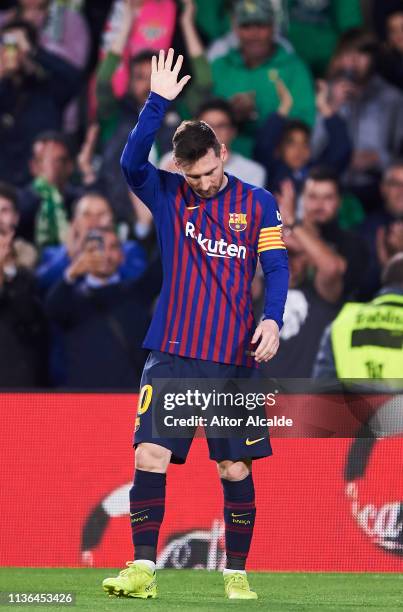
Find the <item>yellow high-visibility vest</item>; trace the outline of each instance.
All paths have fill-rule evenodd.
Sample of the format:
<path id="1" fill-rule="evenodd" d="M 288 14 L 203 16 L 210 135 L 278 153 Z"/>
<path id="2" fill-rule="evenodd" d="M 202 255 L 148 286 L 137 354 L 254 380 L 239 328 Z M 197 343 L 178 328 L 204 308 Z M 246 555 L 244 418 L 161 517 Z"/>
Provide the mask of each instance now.
<path id="1" fill-rule="evenodd" d="M 378 297 L 369 303 L 347 303 L 343 308 L 333 323 L 331 329 L 331 337 L 337 377 L 341 379 L 357 378 L 386 379 L 403 379 L 403 295 L 387 294 Z"/>

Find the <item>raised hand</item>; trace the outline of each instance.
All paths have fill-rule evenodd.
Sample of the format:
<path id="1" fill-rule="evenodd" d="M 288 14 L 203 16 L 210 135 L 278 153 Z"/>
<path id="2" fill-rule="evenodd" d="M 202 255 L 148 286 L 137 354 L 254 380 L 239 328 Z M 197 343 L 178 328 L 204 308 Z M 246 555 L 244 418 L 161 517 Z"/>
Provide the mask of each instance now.
<path id="1" fill-rule="evenodd" d="M 183 56 L 179 55 L 174 67 L 172 68 L 174 56 L 174 50 L 170 48 L 165 60 L 165 53 L 162 49 L 159 53 L 159 57 L 153 56 L 152 60 L 151 91 L 169 100 L 174 100 L 180 93 L 191 78 L 188 74 L 178 81 L 178 76 L 183 63 Z"/>
<path id="2" fill-rule="evenodd" d="M 330 117 L 333 113 L 333 109 L 330 103 L 330 87 L 328 82 L 322 79 L 318 79 L 316 82 L 317 87 L 316 98 L 316 107 L 319 113 L 325 118 Z"/>
<path id="3" fill-rule="evenodd" d="M 105 261 L 105 253 L 95 245 L 90 243 L 84 245 L 83 249 L 75 258 L 67 270 L 67 276 L 70 281 L 72 281 L 86 274 L 96 273 L 104 269 Z"/>
<path id="4" fill-rule="evenodd" d="M 337 112 L 341 107 L 347 103 L 357 95 L 357 89 L 356 85 L 349 81 L 345 79 L 338 79 L 331 84 L 330 89 L 330 103 L 334 111 Z"/>
<path id="5" fill-rule="evenodd" d="M 13 33 L 14 39 L 15 37 L 16 44 L 21 51 L 25 54 L 27 54 L 32 50 L 32 46 L 30 41 L 25 30 L 21 29 L 16 29 Z"/>
<path id="6" fill-rule="evenodd" d="M 403 222 L 399 220 L 394 222 L 389 226 L 386 238 L 387 245 L 389 249 L 391 256 L 403 251 Z"/>
<path id="7" fill-rule="evenodd" d="M 256 99 L 255 92 L 251 91 L 247 92 L 239 92 L 232 96 L 230 100 L 235 117 L 237 122 L 241 122 L 251 120 L 255 118 L 256 114 Z"/>
<path id="8" fill-rule="evenodd" d="M 275 194 L 284 225 L 292 225 L 295 220 L 296 196 L 294 185 L 291 179 L 286 179 L 281 182 L 280 187 L 280 191 Z"/>
<path id="9" fill-rule="evenodd" d="M 99 132 L 99 124 L 93 124 L 88 127 L 83 145 L 78 155 L 77 160 L 79 169 L 82 175 L 82 180 L 84 184 L 90 184 L 95 181 L 96 176 L 93 167 L 93 159 Z"/>
<path id="10" fill-rule="evenodd" d="M 294 101 L 290 91 L 282 80 L 277 76 L 273 81 L 275 85 L 276 89 L 280 102 L 277 112 L 281 115 L 285 117 L 289 115 L 291 109 Z"/>
<path id="11" fill-rule="evenodd" d="M 123 0 L 122 7 L 122 11 L 119 26 L 117 29 L 116 34 L 111 42 L 110 49 L 111 52 L 117 55 L 122 55 L 125 49 L 135 20 L 145 0 Z"/>

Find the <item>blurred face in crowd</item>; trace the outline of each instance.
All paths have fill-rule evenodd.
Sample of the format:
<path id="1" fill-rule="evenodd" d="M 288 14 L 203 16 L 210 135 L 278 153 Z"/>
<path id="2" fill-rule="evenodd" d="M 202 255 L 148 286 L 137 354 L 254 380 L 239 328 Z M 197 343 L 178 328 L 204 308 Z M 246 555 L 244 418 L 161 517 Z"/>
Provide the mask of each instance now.
<path id="1" fill-rule="evenodd" d="M 19 220 L 19 216 L 13 205 L 13 202 L 6 198 L 0 195 L 0 227 L 14 230 L 17 225 Z"/>
<path id="2" fill-rule="evenodd" d="M 102 240 L 102 245 L 101 250 L 103 257 L 99 259 L 90 273 L 101 279 L 106 279 L 115 274 L 122 263 L 123 259 L 123 252 L 117 235 L 112 231 L 101 232 Z M 100 249 L 100 245 L 94 241 L 90 241 L 85 248 L 89 251 Z"/>
<path id="3" fill-rule="evenodd" d="M 391 15 L 387 20 L 386 26 L 387 32 L 387 40 L 390 46 L 395 49 L 402 53 L 403 53 L 403 12 L 399 12 Z"/>
<path id="4" fill-rule="evenodd" d="M 353 49 L 340 54 L 335 60 L 333 64 L 333 68 L 347 73 L 351 73 L 354 75 L 354 79 L 357 84 L 365 84 L 371 74 L 373 62 L 371 54 L 366 52 Z"/>
<path id="5" fill-rule="evenodd" d="M 129 89 L 130 93 L 135 99 L 139 105 L 143 105 L 148 97 L 150 91 L 151 71 L 151 62 L 147 60 L 132 65 L 131 70 Z"/>
<path id="6" fill-rule="evenodd" d="M 385 207 L 388 212 L 395 216 L 402 217 L 403 219 L 403 164 L 402 166 L 393 168 L 387 171 L 381 185 L 381 190 L 385 203 Z"/>
<path id="7" fill-rule="evenodd" d="M 98 228 L 104 228 L 113 224 L 113 214 L 108 202 L 103 197 L 95 195 L 87 195 L 80 199 L 76 206 L 73 222 L 75 227 L 80 233 L 85 234 L 90 230 Z"/>
<path id="8" fill-rule="evenodd" d="M 320 181 L 308 178 L 305 184 L 303 192 L 303 202 L 304 216 L 310 221 L 319 225 L 328 223 L 336 218 L 340 204 L 340 198 L 337 185 L 332 180 L 326 180 Z"/>
<path id="9" fill-rule="evenodd" d="M 73 163 L 68 150 L 63 143 L 55 141 L 39 141 L 35 143 L 33 150 L 33 155 L 30 166 L 31 174 L 35 177 L 44 177 L 52 184 L 62 189 L 64 188 L 73 171 Z"/>
<path id="10" fill-rule="evenodd" d="M 280 158 L 293 170 L 298 170 L 304 167 L 308 162 L 311 155 L 310 140 L 307 134 L 301 130 L 291 130 L 286 136 L 280 148 Z"/>
<path id="11" fill-rule="evenodd" d="M 232 141 L 235 136 L 236 130 L 232 124 L 231 119 L 226 113 L 218 109 L 213 109 L 203 112 L 199 117 L 200 120 L 205 122 L 212 128 L 216 135 L 219 142 L 225 144 L 228 150 Z"/>
<path id="12" fill-rule="evenodd" d="M 177 168 L 183 175 L 186 181 L 190 186 L 200 197 L 205 198 L 214 197 L 221 188 L 224 180 L 224 164 L 228 157 L 227 149 L 223 143 L 219 156 L 217 156 L 213 148 L 209 149 L 206 155 L 195 162 L 188 164 L 175 160 Z"/>
<path id="13" fill-rule="evenodd" d="M 19 0 L 19 4 L 22 18 L 28 21 L 38 28 L 41 28 L 44 24 L 48 14 L 49 4 L 49 0 Z"/>
<path id="14" fill-rule="evenodd" d="M 249 25 L 237 26 L 236 31 L 239 37 L 241 50 L 246 65 L 252 67 L 257 66 L 265 61 L 271 55 L 273 44 L 273 26 L 270 24 L 251 24 Z"/>

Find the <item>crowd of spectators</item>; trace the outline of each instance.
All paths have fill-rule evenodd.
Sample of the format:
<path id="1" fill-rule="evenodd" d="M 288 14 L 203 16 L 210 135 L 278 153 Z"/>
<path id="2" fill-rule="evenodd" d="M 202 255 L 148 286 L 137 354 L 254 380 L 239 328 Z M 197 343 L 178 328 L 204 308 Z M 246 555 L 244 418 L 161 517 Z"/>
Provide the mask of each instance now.
<path id="1" fill-rule="evenodd" d="M 145 356 L 141 346 L 159 291 L 162 272 L 151 214 L 144 204 L 129 191 L 120 169 L 120 154 L 149 92 L 152 54 L 171 46 L 185 55 L 185 69 L 193 78 L 181 97 L 169 109 L 151 152 L 152 163 L 173 172 L 172 137 L 181 120 L 196 117 L 209 123 L 229 150 L 226 172 L 274 192 L 282 215 L 291 275 L 279 353 L 266 367 L 268 377 L 310 377 L 322 334 L 347 300 L 367 301 L 380 291 L 382 271 L 391 257 L 403 250 L 403 0 L 108 0 L 3 0 L 0 11 L 0 382 L 1 388 L 137 389 Z M 253 286 L 256 318 L 260 317 L 264 292 L 262 275 L 258 268 Z"/>

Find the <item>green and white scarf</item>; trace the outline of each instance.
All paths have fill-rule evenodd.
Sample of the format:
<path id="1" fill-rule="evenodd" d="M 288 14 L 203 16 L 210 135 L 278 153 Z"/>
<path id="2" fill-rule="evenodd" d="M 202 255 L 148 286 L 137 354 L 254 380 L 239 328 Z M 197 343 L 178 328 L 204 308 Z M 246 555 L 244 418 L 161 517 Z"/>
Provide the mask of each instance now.
<path id="1" fill-rule="evenodd" d="M 40 177 L 34 180 L 33 187 L 42 200 L 36 217 L 35 228 L 35 243 L 38 248 L 42 248 L 46 246 L 57 245 L 64 242 L 69 225 L 63 199 L 59 191 L 55 186 L 51 185 L 44 179 Z"/>

